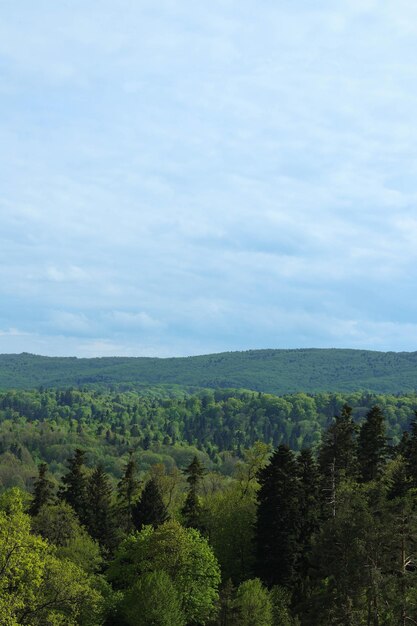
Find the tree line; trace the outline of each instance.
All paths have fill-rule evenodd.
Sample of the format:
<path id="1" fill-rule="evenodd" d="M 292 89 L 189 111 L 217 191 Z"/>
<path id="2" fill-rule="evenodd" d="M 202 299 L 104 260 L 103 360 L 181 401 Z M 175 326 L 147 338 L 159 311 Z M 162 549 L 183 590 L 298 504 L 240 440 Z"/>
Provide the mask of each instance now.
<path id="1" fill-rule="evenodd" d="M 211 471 L 196 454 L 179 473 L 169 473 L 162 465 L 156 465 L 140 480 L 132 452 L 116 485 L 101 465 L 86 466 L 86 452 L 77 448 L 70 456 L 58 485 L 49 476 L 47 464 L 41 462 L 31 495 L 16 489 L 7 490 L 0 499 L 0 612 L 5 624 L 112 626 L 168 625 L 267 626 L 405 626 L 417 620 L 417 414 L 395 446 L 388 437 L 384 413 L 377 404 L 369 409 L 360 425 L 355 422 L 351 406 L 344 405 L 328 426 L 316 451 L 306 448 L 298 452 L 281 443 L 275 449 L 261 441 L 244 450 L 230 477 Z"/>
<path id="2" fill-rule="evenodd" d="M 234 390 L 205 390 L 191 394 L 177 391 L 175 396 L 164 396 L 167 390 L 153 388 L 143 393 L 100 391 L 73 389 L 0 392 L 0 488 L 18 486 L 30 490 L 38 462 L 48 462 L 50 474 L 57 481 L 64 472 L 66 460 L 76 447 L 88 450 L 87 464 L 92 465 L 102 464 L 115 483 L 119 480 L 132 449 L 139 472 L 145 474 L 154 464 L 163 463 L 167 468 L 184 467 L 196 453 L 207 467 L 230 475 L 243 452 L 260 439 L 274 447 L 284 443 L 297 452 L 305 447 L 318 448 L 324 431 L 335 414 L 339 413 L 346 402 L 351 406 L 354 422 L 359 423 L 375 403 L 383 409 L 387 424 L 387 433 L 393 445 L 398 444 L 417 407 L 417 396 L 413 394 L 402 396 L 376 395 L 363 392 L 348 394 L 319 394 L 312 396 L 302 393 L 280 397 L 274 395 Z"/>

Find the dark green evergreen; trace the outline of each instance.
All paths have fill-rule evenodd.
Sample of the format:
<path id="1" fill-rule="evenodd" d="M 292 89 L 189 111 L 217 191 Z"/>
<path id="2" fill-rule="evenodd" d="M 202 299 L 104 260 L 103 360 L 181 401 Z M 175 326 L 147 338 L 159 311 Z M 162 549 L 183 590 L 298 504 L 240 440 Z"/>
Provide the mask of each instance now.
<path id="1" fill-rule="evenodd" d="M 319 463 L 321 472 L 324 476 L 329 477 L 334 473 L 336 484 L 343 478 L 356 478 L 358 473 L 358 450 L 357 435 L 358 429 L 353 420 L 352 413 L 352 408 L 345 403 L 340 414 L 336 416 L 324 435 L 322 444 L 319 451 Z"/>
<path id="2" fill-rule="evenodd" d="M 47 463 L 40 463 L 38 469 L 38 476 L 34 483 L 33 499 L 30 506 L 29 511 L 30 515 L 33 516 L 37 515 L 42 506 L 51 503 L 53 496 L 53 483 L 47 478 L 48 468 Z"/>
<path id="3" fill-rule="evenodd" d="M 86 452 L 78 448 L 74 451 L 74 455 L 67 460 L 68 466 L 68 471 L 61 479 L 62 484 L 58 492 L 58 497 L 67 502 L 73 508 L 79 519 L 83 524 L 88 520 L 87 509 L 87 479 L 84 466 Z"/>
<path id="4" fill-rule="evenodd" d="M 403 455 L 405 459 L 407 473 L 413 487 L 417 489 L 417 412 L 415 412 L 415 416 L 410 425 L 410 431 L 403 434 L 407 435 L 402 441 Z"/>
<path id="5" fill-rule="evenodd" d="M 366 482 L 374 480 L 380 475 L 382 468 L 387 456 L 387 442 L 385 432 L 385 418 L 379 406 L 373 406 L 368 412 L 365 420 L 360 427 L 358 446 L 358 455 L 362 481 Z"/>
<path id="6" fill-rule="evenodd" d="M 183 471 L 189 487 L 188 493 L 184 504 L 181 511 L 183 520 L 185 526 L 195 528 L 200 530 L 204 530 L 201 520 L 202 512 L 200 501 L 198 494 L 198 488 L 200 483 L 206 472 L 205 468 L 195 455 L 192 461 Z"/>
<path id="7" fill-rule="evenodd" d="M 115 545 L 115 538 L 116 532 L 114 511 L 112 501 L 112 488 L 109 479 L 100 463 L 94 470 L 88 480 L 87 487 L 88 500 L 87 511 L 87 528 L 91 537 L 97 541 L 101 547 L 109 551 L 113 549 Z"/>
<path id="8" fill-rule="evenodd" d="M 117 487 L 118 510 L 119 516 L 123 529 L 128 532 L 134 528 L 132 516 L 133 505 L 139 489 L 140 482 L 136 477 L 136 473 L 137 469 L 136 464 L 131 453 L 130 452 L 129 460 L 124 469 L 123 477 L 119 481 Z"/>
<path id="9" fill-rule="evenodd" d="M 311 587 L 312 565 L 312 547 L 313 539 L 320 527 L 322 519 L 321 512 L 321 481 L 318 467 L 312 452 L 310 449 L 303 449 L 297 458 L 297 469 L 299 480 L 299 536 L 298 545 L 299 557 L 297 565 L 297 571 L 299 572 L 298 583 L 296 590 L 296 602 L 308 602 Z"/>
<path id="10" fill-rule="evenodd" d="M 144 525 L 151 525 L 155 528 L 164 523 L 169 517 L 167 510 L 162 498 L 158 484 L 155 478 L 151 478 L 146 484 L 138 501 L 133 506 L 132 513 L 133 523 L 135 528 L 140 531 Z"/>
<path id="11" fill-rule="evenodd" d="M 256 542 L 256 573 L 264 583 L 270 587 L 274 585 L 291 586 L 297 581 L 297 566 L 300 556 L 300 536 L 301 524 L 300 489 L 297 462 L 294 454 L 286 445 L 280 445 L 272 456 L 269 464 L 259 472 L 259 478 L 260 488 L 258 494 L 258 505 L 255 534 Z"/>

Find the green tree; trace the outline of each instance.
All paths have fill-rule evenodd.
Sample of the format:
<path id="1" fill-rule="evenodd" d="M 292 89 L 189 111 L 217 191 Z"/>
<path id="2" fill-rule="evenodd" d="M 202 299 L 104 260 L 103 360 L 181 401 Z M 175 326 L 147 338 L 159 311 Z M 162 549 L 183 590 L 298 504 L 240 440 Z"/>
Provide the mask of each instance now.
<path id="1" fill-rule="evenodd" d="M 73 456 L 68 459 L 68 472 L 62 478 L 62 484 L 58 492 L 58 497 L 68 503 L 74 510 L 82 523 L 87 522 L 87 480 L 84 468 L 85 457 L 86 453 L 77 447 Z"/>
<path id="2" fill-rule="evenodd" d="M 362 478 L 364 482 L 375 480 L 380 474 L 386 458 L 387 449 L 387 445 L 385 433 L 385 418 L 379 406 L 373 406 L 367 414 L 365 420 L 361 426 L 359 436 L 358 455 Z"/>
<path id="3" fill-rule="evenodd" d="M 116 533 L 114 512 L 112 502 L 112 488 L 109 479 L 101 465 L 98 465 L 94 470 L 89 479 L 87 488 L 89 497 L 87 508 L 87 528 L 92 538 L 99 542 L 100 546 L 111 552 L 115 545 Z"/>
<path id="4" fill-rule="evenodd" d="M 291 594 L 288 589 L 276 586 L 270 590 L 270 596 L 272 605 L 273 621 L 274 626 L 296 626 L 300 623 L 292 617 L 290 609 L 291 601 Z"/>
<path id="5" fill-rule="evenodd" d="M 234 602 L 235 616 L 235 624 L 239 626 L 273 626 L 273 611 L 271 599 L 268 590 L 262 584 L 258 578 L 244 581 L 238 588 Z"/>
<path id="6" fill-rule="evenodd" d="M 127 537 L 116 551 L 115 558 L 109 567 L 108 574 L 109 580 L 120 589 L 131 588 L 139 577 L 145 573 L 163 571 L 169 576 L 178 594 L 181 607 L 187 623 L 206 624 L 214 614 L 218 597 L 218 588 L 220 581 L 220 568 L 212 550 L 207 541 L 197 530 L 183 527 L 175 521 L 168 521 L 154 530 L 151 526 L 145 526 L 140 533 Z"/>
<path id="7" fill-rule="evenodd" d="M 314 568 L 319 581 L 308 606 L 304 607 L 304 624 L 328 624 L 344 626 L 354 626 L 371 622 L 366 622 L 367 610 L 367 589 L 371 589 L 377 573 L 375 567 L 378 561 L 374 556 L 374 549 L 369 543 L 369 537 L 374 535 L 374 525 L 375 519 L 369 507 L 366 494 L 357 484 L 342 484 L 338 489 L 338 505 L 335 516 L 331 517 L 322 524 L 315 540 L 315 553 Z"/>
<path id="8" fill-rule="evenodd" d="M 167 573 L 163 571 L 155 571 L 142 575 L 125 594 L 121 607 L 124 618 L 128 626 L 185 626 L 185 618 L 181 608 L 179 596 L 171 579 Z"/>
<path id="9" fill-rule="evenodd" d="M 189 486 L 189 490 L 184 504 L 181 511 L 184 523 L 188 527 L 196 528 L 202 530 L 201 516 L 202 512 L 200 500 L 198 494 L 198 487 L 203 477 L 206 472 L 204 467 L 195 455 L 192 461 L 183 471 L 187 478 L 186 479 Z"/>
<path id="10" fill-rule="evenodd" d="M 303 449 L 297 457 L 297 473 L 299 481 L 299 530 L 298 551 L 299 557 L 296 566 L 299 573 L 298 581 L 294 595 L 298 602 L 308 602 L 310 590 L 310 574 L 312 563 L 312 548 L 315 535 L 319 529 L 321 520 L 321 507 L 320 478 L 316 462 L 310 449 Z"/>
<path id="11" fill-rule="evenodd" d="M 410 425 L 410 431 L 404 442 L 404 448 L 403 453 L 406 463 L 406 470 L 411 482 L 411 487 L 417 488 L 417 410 Z"/>
<path id="12" fill-rule="evenodd" d="M 337 486 L 341 480 L 347 478 L 357 479 L 358 471 L 358 450 L 357 435 L 358 429 L 352 418 L 352 409 L 349 405 L 345 404 L 342 409 L 340 415 L 336 416 L 324 435 L 322 444 L 319 451 L 319 464 L 322 475 L 328 478 L 334 478 Z"/>
<path id="13" fill-rule="evenodd" d="M 146 484 L 139 499 L 132 508 L 132 517 L 134 525 L 137 530 L 141 530 L 146 525 L 151 525 L 155 528 L 165 522 L 168 518 L 168 513 L 162 498 L 157 482 L 153 477 Z"/>
<path id="14" fill-rule="evenodd" d="M 212 546 L 221 566 L 223 580 L 232 579 L 234 583 L 238 584 L 250 576 L 254 565 L 254 528 L 256 520 L 256 492 L 253 485 L 248 486 L 245 484 L 242 491 L 242 485 L 235 482 L 223 489 L 219 489 L 205 497 L 202 520 Z"/>
<path id="15" fill-rule="evenodd" d="M 258 504 L 256 524 L 256 571 L 263 582 L 270 586 L 276 585 L 289 586 L 294 584 L 296 577 L 296 567 L 299 559 L 300 547 L 299 541 L 300 535 L 300 489 L 297 475 L 298 471 L 294 453 L 285 445 L 280 445 L 272 456 L 270 464 L 260 471 L 259 476 L 260 488 L 258 494 Z"/>
<path id="16" fill-rule="evenodd" d="M 134 529 L 132 514 L 133 504 L 137 497 L 140 483 L 136 476 L 136 464 L 131 453 L 129 460 L 124 468 L 124 472 L 122 477 L 119 481 L 117 487 L 117 496 L 119 517 L 121 521 L 122 527 L 126 532 L 130 532 Z"/>
<path id="17" fill-rule="evenodd" d="M 34 516 L 38 513 L 42 506 L 51 503 L 53 492 L 53 484 L 47 477 L 48 467 L 46 463 L 39 463 L 38 476 L 34 483 L 34 488 L 33 499 L 29 509 L 30 515 Z"/>
<path id="18" fill-rule="evenodd" d="M 67 626 L 97 626 L 102 620 L 103 599 L 99 591 L 95 589 L 91 579 L 83 570 L 70 561 L 58 559 L 54 551 L 45 540 L 31 533 L 29 516 L 24 513 L 22 496 L 16 489 L 2 495 L 0 499 L 0 609 L 1 623 L 8 626 L 17 626 L 25 624 L 32 626 L 39 626 L 63 624 Z"/>
<path id="19" fill-rule="evenodd" d="M 88 573 L 94 573 L 99 571 L 103 561 L 99 545 L 93 540 L 79 521 L 73 509 L 65 502 L 60 502 L 54 505 L 43 506 L 36 517 L 32 518 L 32 531 L 46 539 L 49 544 L 53 544 L 57 549 L 58 558 L 65 558 L 73 562 Z"/>

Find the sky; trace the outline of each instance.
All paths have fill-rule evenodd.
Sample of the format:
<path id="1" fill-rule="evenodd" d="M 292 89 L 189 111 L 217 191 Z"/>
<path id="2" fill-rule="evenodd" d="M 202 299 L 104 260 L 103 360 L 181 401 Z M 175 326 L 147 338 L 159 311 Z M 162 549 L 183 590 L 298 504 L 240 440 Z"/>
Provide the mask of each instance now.
<path id="1" fill-rule="evenodd" d="M 88 357 L 95 356 L 177 356 L 262 348 L 336 347 L 403 351 L 417 351 L 417 3 L 413 0 L 214 0 L 205 3 L 198 0 L 0 0 L 0 352 Z"/>

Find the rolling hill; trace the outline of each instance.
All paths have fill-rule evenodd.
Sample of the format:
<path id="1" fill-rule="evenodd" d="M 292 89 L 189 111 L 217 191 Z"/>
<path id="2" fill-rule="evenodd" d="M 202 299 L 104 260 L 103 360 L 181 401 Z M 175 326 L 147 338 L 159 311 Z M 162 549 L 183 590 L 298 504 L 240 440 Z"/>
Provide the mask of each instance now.
<path id="1" fill-rule="evenodd" d="M 125 357 L 84 358 L 68 357 L 46 357 L 26 353 L 0 355 L 0 389 L 48 387 L 91 386 L 105 387 L 122 385 L 134 388 L 149 385 L 174 385 L 213 388 L 243 388 L 277 394 L 297 392 L 315 393 L 322 391 L 341 391 L 367 390 L 380 393 L 410 392 L 417 390 L 417 352 L 384 352 L 343 349 L 314 349 L 239 351 L 200 356 L 171 358 Z"/>

